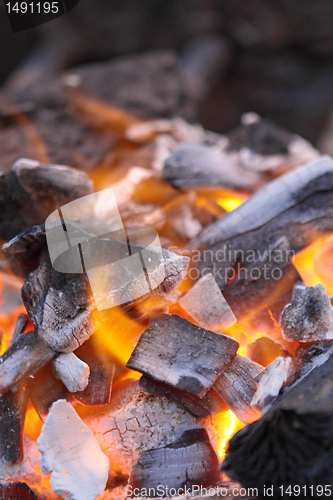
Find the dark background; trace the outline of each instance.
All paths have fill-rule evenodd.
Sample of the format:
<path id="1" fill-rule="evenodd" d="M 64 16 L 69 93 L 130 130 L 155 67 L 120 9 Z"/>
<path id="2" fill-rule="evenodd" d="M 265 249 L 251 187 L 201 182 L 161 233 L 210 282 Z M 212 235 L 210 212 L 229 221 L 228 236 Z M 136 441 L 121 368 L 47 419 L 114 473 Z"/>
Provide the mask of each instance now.
<path id="1" fill-rule="evenodd" d="M 71 12 L 56 20 L 36 28 L 12 34 L 4 8 L 4 3 L 0 3 L 0 84 L 7 88 L 31 85 L 42 80 L 48 81 L 67 69 L 80 65 L 159 48 L 175 50 L 181 67 L 192 75 L 190 90 L 198 104 L 195 120 L 201 121 L 206 128 L 221 132 L 225 132 L 238 124 L 241 114 L 246 111 L 255 111 L 310 140 L 323 151 L 329 150 L 330 130 L 328 126 L 333 102 L 333 0 L 122 0 L 81 0 Z M 29 66 L 29 78 L 21 77 Z"/>

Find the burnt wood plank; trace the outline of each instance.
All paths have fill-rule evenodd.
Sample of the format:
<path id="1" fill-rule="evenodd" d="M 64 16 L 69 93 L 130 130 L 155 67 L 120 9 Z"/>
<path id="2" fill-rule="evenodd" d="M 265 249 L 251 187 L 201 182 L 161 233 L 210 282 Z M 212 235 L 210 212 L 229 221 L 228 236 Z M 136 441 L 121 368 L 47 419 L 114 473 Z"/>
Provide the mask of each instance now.
<path id="1" fill-rule="evenodd" d="M 23 448 L 23 430 L 25 417 L 29 396 L 28 390 L 22 387 L 14 393 L 10 391 L 0 397 L 0 456 L 3 461 L 7 463 L 11 463 L 22 458 Z"/>
<path id="2" fill-rule="evenodd" d="M 200 397 L 204 396 L 222 371 L 229 365 L 236 354 L 239 345 L 237 341 L 227 336 L 210 331 L 193 324 L 175 314 L 171 315 L 165 314 L 157 318 L 152 318 L 148 327 L 143 333 L 126 366 L 159 381 L 167 383 L 179 389 L 185 390 Z"/>
<path id="3" fill-rule="evenodd" d="M 157 488 L 160 484 L 165 488 L 180 488 L 196 485 L 202 486 L 215 485 L 221 478 L 219 470 L 219 460 L 209 440 L 207 431 L 203 429 L 194 429 L 184 432 L 179 440 L 162 448 L 152 449 L 143 453 L 137 461 L 133 463 L 129 479 L 129 485 L 133 488 Z"/>
<path id="4" fill-rule="evenodd" d="M 52 403 L 60 399 L 70 399 L 70 395 L 69 392 L 62 382 L 54 376 L 49 365 L 47 365 L 37 372 L 32 379 L 30 379 L 27 386 L 29 390 L 30 398 L 38 414 L 43 421 L 47 416 Z"/>

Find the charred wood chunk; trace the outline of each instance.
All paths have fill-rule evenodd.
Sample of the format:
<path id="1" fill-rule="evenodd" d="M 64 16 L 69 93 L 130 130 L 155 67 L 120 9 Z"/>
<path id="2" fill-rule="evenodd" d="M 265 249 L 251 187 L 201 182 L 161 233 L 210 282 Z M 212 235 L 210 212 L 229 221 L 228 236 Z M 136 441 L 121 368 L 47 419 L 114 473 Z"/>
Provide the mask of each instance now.
<path id="1" fill-rule="evenodd" d="M 222 294 L 212 274 L 211 273 L 201 278 L 179 301 L 180 306 L 200 325 L 214 331 L 227 329 L 235 323 L 236 319 L 231 309 Z"/>
<path id="2" fill-rule="evenodd" d="M 216 413 L 228 410 L 228 407 L 215 390 L 211 388 L 204 397 L 200 398 L 188 392 L 180 390 L 162 382 L 159 382 L 144 375 L 140 379 L 140 387 L 146 391 L 152 393 L 166 396 L 175 401 L 187 410 L 192 415 L 198 418 L 204 418 L 208 416 L 216 414 Z"/>
<path id="3" fill-rule="evenodd" d="M 29 396 L 27 389 L 21 387 L 21 388 L 14 393 L 9 391 L 0 397 L 0 456 L 4 462 L 10 463 L 14 462 L 22 457 L 23 447 L 23 430 L 25 417 Z"/>
<path id="4" fill-rule="evenodd" d="M 18 316 L 14 330 L 12 337 L 11 337 L 9 346 L 13 345 L 23 332 L 27 325 L 29 321 L 29 318 L 27 314 L 23 313 Z"/>
<path id="5" fill-rule="evenodd" d="M 251 401 L 257 389 L 258 385 L 254 378 L 263 370 L 263 367 L 240 355 L 236 355 L 236 357 L 228 367 L 218 378 L 212 388 L 218 393 L 228 406 L 237 416 L 243 423 L 249 423 L 257 419 L 259 415 L 255 410 L 251 408 Z"/>
<path id="6" fill-rule="evenodd" d="M 26 483 L 20 482 L 14 482 L 0 481 L 0 500 L 37 500 L 38 498 L 36 494 L 32 491 Z"/>
<path id="7" fill-rule="evenodd" d="M 53 360 L 51 364 L 54 375 L 61 380 L 70 392 L 83 391 L 87 387 L 89 379 L 90 370 L 89 366 L 80 359 L 73 353 L 62 353 Z"/>
<path id="8" fill-rule="evenodd" d="M 307 287 L 304 285 L 296 285 L 292 299 L 290 304 L 286 306 L 281 315 L 281 325 L 284 338 L 289 341 L 308 342 L 333 339 L 333 307 L 325 289 L 320 283 L 312 287 Z"/>
<path id="9" fill-rule="evenodd" d="M 28 383 L 28 386 L 30 398 L 40 418 L 44 421 L 47 416 L 52 403 L 60 399 L 64 399 L 69 398 L 69 392 L 62 382 L 54 376 L 49 365 L 48 365 L 39 370 Z"/>
<path id="10" fill-rule="evenodd" d="M 116 359 L 101 349 L 99 353 L 98 346 L 92 340 L 89 340 L 78 349 L 74 353 L 89 366 L 90 372 L 87 386 L 84 390 L 73 393 L 76 399 L 83 404 L 88 405 L 103 405 L 110 402 L 113 379 L 114 378 L 116 370 L 118 375 L 124 371 L 119 366 Z"/>
<path id="11" fill-rule="evenodd" d="M 239 345 L 234 339 L 199 327 L 175 314 L 171 315 L 166 314 L 151 320 L 148 328 L 143 333 L 126 366 L 147 375 L 156 380 L 164 382 L 177 388 L 184 390 L 200 397 L 204 396 L 220 374 L 231 362 L 235 356 Z"/>
<path id="12" fill-rule="evenodd" d="M 253 170 L 263 172 L 272 172 L 275 176 L 280 175 L 295 167 L 310 161 L 319 155 L 319 152 L 306 140 L 301 137 L 282 128 L 270 121 L 265 119 L 261 119 L 256 113 L 245 113 L 242 117 L 242 123 L 227 134 L 228 142 L 227 146 L 225 150 L 235 156 L 242 165 Z"/>
<path id="13" fill-rule="evenodd" d="M 178 489 L 195 485 L 203 486 L 214 485 L 221 479 L 219 469 L 219 460 L 213 449 L 208 437 L 207 431 L 203 429 L 195 429 L 184 432 L 179 440 L 162 448 L 152 449 L 143 453 L 140 457 L 132 466 L 129 480 L 129 484 L 133 489 L 156 488 L 160 485 L 166 490 L 166 488 L 174 488 Z"/>
<path id="14" fill-rule="evenodd" d="M 288 372 L 292 359 L 291 357 L 278 357 L 260 373 L 255 379 L 258 383 L 258 388 L 251 401 L 251 407 L 256 410 L 260 411 L 272 402 L 278 395 L 283 385 L 286 381 L 288 376 Z"/>
<path id="15" fill-rule="evenodd" d="M 331 345 L 326 354 L 326 358 L 321 360 L 307 375 L 286 386 L 268 410 L 260 419 L 241 430 L 230 440 L 226 459 L 221 466 L 231 478 L 240 482 L 245 487 L 258 487 L 260 495 L 264 495 L 264 485 L 273 485 L 273 498 L 281 498 L 280 485 L 290 485 L 293 492 L 293 486 L 307 487 L 304 498 L 308 498 L 308 493 L 311 486 L 317 493 L 317 486 L 331 485 L 332 481 L 333 455 L 332 451 L 333 435 L 333 353 Z"/>
<path id="16" fill-rule="evenodd" d="M 279 355 L 284 357 L 289 356 L 289 353 L 280 346 L 280 345 L 269 338 L 263 336 L 252 342 L 247 345 L 247 357 L 256 363 L 265 367 L 274 361 Z"/>
<path id="17" fill-rule="evenodd" d="M 293 292 L 294 285 L 301 280 L 300 276 L 290 260 L 291 254 L 289 242 L 284 236 L 268 246 L 257 247 L 257 252 L 253 250 L 255 257 L 249 262 L 246 252 L 242 254 L 241 259 L 231 268 L 234 279 L 224 289 L 224 296 L 240 324 L 245 323 L 248 328 L 263 332 L 269 331 L 275 327 L 283 309 L 290 300 Z M 221 275 L 215 266 L 215 271 L 219 279 Z"/>
<path id="18" fill-rule="evenodd" d="M 55 165 L 45 166 L 34 160 L 20 159 L 14 165 L 10 173 L 3 173 L 0 178 L 0 191 L 1 195 L 0 212 L 0 239 L 9 240 L 19 233 L 36 224 L 43 224 L 50 213 L 57 208 L 77 198 L 90 194 L 93 190 L 93 184 L 86 174 L 69 167 Z"/>
<path id="19" fill-rule="evenodd" d="M 26 270 L 26 273 L 36 268 L 38 264 L 40 251 L 46 244 L 46 237 L 45 226 L 44 224 L 40 226 L 34 226 L 31 228 L 27 229 L 13 238 L 3 246 L 4 253 L 9 257 L 15 258 L 22 270 Z"/>
<path id="20" fill-rule="evenodd" d="M 206 186 L 221 186 L 242 189 L 252 189 L 260 184 L 261 180 L 261 176 L 257 173 L 246 170 L 224 153 L 215 150 L 207 145 L 182 143 L 174 153 L 166 160 L 163 171 L 163 177 L 171 183 L 175 187 L 181 189 L 197 186 L 201 187 Z"/>
<path id="21" fill-rule="evenodd" d="M 91 313 L 95 308 L 95 304 L 92 298 L 89 283 L 86 274 L 71 274 L 61 273 L 53 269 L 47 250 L 45 249 L 41 252 L 40 262 L 36 270 L 32 271 L 22 287 L 22 297 L 29 316 L 32 321 L 39 336 L 53 349 L 60 352 L 72 352 L 94 332 L 94 321 L 90 318 Z"/>
<path id="22" fill-rule="evenodd" d="M 32 376 L 39 371 L 42 367 L 50 362 L 57 354 L 41 339 L 37 336 L 35 332 L 31 331 L 21 335 L 7 350 L 0 358 L 0 392 L 4 393 L 10 390 L 14 391 L 18 389 L 20 383 L 24 384 Z"/>

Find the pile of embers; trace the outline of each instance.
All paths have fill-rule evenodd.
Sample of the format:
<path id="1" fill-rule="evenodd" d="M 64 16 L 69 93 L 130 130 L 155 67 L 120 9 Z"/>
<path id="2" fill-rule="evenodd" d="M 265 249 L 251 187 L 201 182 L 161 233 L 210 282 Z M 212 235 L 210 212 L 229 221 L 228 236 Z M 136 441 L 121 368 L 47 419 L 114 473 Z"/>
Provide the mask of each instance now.
<path id="1" fill-rule="evenodd" d="M 296 253 L 333 231 L 333 159 L 320 156 L 303 140 L 247 114 L 242 125 L 223 138 L 177 121 L 154 121 L 133 125 L 127 132 L 128 138 L 138 141 L 153 137 L 156 156 L 152 169 L 133 167 L 113 186 L 120 212 L 128 225 L 141 214 L 141 221 L 158 229 L 164 248 L 176 240 L 173 251 L 163 248 L 164 281 L 139 300 L 98 312 L 86 274 L 60 273 L 52 267 L 47 247 L 44 221 L 54 211 L 69 202 L 92 193 L 95 187 L 86 174 L 68 167 L 41 165 L 37 162 L 22 159 L 0 177 L 0 238 L 5 241 L 0 262 L 2 270 L 24 278 L 22 298 L 27 314 L 20 314 L 8 347 L 0 359 L 0 498 L 55 498 L 56 494 L 77 500 L 134 496 L 168 496 L 194 486 L 227 487 L 221 471 L 257 496 L 265 496 L 265 487 L 270 487 L 274 497 L 284 496 L 281 485 L 297 496 L 297 486 L 302 488 L 299 496 L 320 496 L 321 488 L 332 483 L 333 469 L 333 306 L 322 284 L 306 287 L 291 260 Z M 223 187 L 255 193 L 237 209 L 219 218 L 212 208 Z M 157 187 L 168 193 L 183 189 L 176 203 L 154 210 L 140 202 L 140 191 Z M 37 444 L 22 432 L 28 404 L 44 423 Z M 233 430 L 230 411 L 246 426 L 232 438 L 222 465 L 218 456 Z M 318 267 L 327 279 L 331 278 L 330 243 L 321 249 Z M 262 335 L 247 346 L 247 357 L 237 351 L 255 331 Z M 194 195 L 196 187 L 207 190 L 204 205 Z M 41 478 L 50 473 L 52 491 L 47 489 Z M 118 352 L 107 347 L 117 337 Z M 130 349 L 131 355 L 122 363 L 123 354 Z M 192 143 L 181 142 L 180 138 L 192 137 Z M 307 160 L 313 161 L 296 169 Z"/>

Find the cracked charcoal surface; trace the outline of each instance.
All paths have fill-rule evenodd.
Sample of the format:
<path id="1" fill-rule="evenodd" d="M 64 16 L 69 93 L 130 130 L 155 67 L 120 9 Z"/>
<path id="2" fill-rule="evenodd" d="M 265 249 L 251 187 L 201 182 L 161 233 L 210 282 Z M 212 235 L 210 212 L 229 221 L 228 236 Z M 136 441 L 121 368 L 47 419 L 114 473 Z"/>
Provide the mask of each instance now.
<path id="1" fill-rule="evenodd" d="M 128 379 L 115 385 L 111 402 L 102 409 L 95 411 L 91 408 L 76 408 L 85 422 L 95 435 L 104 453 L 110 458 L 111 468 L 111 476 L 120 473 L 128 475 L 132 464 L 144 452 L 150 449 L 163 447 L 179 439 L 184 431 L 202 427 L 201 421 L 192 416 L 176 403 L 169 400 L 163 396 L 149 394 L 141 390 L 137 379 Z"/>

